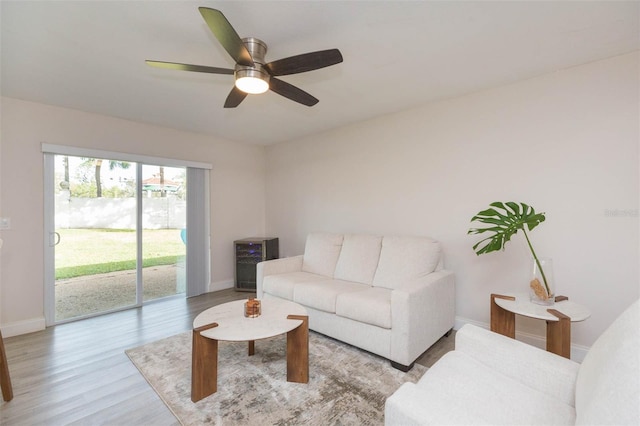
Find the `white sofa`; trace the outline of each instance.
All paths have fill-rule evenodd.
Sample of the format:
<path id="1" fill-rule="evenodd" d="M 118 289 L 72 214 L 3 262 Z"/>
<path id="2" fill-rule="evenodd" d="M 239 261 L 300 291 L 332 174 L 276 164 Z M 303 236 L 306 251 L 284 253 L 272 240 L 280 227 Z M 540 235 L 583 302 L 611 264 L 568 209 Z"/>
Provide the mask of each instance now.
<path id="1" fill-rule="evenodd" d="M 394 367 L 406 371 L 412 367 L 415 360 L 434 343 L 453 328 L 455 313 L 455 293 L 453 273 L 443 269 L 440 243 L 427 237 L 385 237 L 369 235 L 315 233 L 308 235 L 303 255 L 258 263 L 257 269 L 257 298 L 278 298 L 291 300 L 304 306 L 308 311 L 310 329 L 348 343 L 389 359 Z"/>
<path id="2" fill-rule="evenodd" d="M 456 333 L 456 349 L 444 356 L 424 374 L 417 384 L 405 383 L 387 400 L 385 407 L 385 425 L 466 425 L 479 424 L 502 425 L 640 425 L 640 306 L 636 300 L 596 341 L 581 364 L 478 327 L 465 325 Z"/>

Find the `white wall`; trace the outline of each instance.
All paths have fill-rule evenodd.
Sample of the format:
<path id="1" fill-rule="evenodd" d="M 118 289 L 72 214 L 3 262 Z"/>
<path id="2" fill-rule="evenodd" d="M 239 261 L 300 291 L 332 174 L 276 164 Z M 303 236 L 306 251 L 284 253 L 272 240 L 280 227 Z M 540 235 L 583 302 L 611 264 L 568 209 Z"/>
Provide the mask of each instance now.
<path id="1" fill-rule="evenodd" d="M 639 228 L 638 224 L 639 190 L 639 58 L 635 53 L 581 66 L 510 85 L 430 105 L 267 148 L 267 234 L 279 237 L 283 256 L 302 253 L 306 234 L 315 231 L 435 236 L 443 243 L 446 266 L 456 273 L 457 291 L 456 308 L 459 321 L 489 323 L 489 294 L 527 290 L 528 249 L 520 232 L 504 251 L 477 257 L 471 249 L 478 237 L 466 235 L 472 216 L 493 201 L 522 201 L 547 214 L 547 220 L 530 234 L 538 255 L 554 258 L 557 292 L 591 308 L 593 317 L 572 327 L 573 342 L 587 347 L 626 306 L 639 297 Z M 522 321 L 517 324 L 526 332 L 543 334 L 543 323 Z"/>
<path id="2" fill-rule="evenodd" d="M 44 326 L 43 285 L 43 157 L 40 144 L 46 143 L 193 161 L 212 164 L 211 179 L 212 289 L 232 287 L 234 272 L 233 243 L 235 239 L 264 234 L 264 185 L 265 167 L 263 147 L 239 144 L 206 136 L 72 110 L 3 97 L 1 103 L 2 110 L 0 180 L 2 184 L 0 195 L 0 217 L 11 217 L 11 230 L 0 231 L 4 244 L 2 249 L 0 283 L 0 323 L 5 336 L 34 330 Z"/>

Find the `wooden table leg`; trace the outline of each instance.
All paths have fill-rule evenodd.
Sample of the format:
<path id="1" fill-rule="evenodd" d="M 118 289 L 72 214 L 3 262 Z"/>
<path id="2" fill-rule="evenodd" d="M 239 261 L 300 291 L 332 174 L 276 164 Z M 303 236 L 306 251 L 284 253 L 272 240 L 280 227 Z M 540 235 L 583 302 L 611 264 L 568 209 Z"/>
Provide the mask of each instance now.
<path id="1" fill-rule="evenodd" d="M 13 399 L 13 393 L 5 350 L 4 344 L 2 336 L 0 331 L 0 385 L 4 401 L 9 401 Z"/>
<path id="2" fill-rule="evenodd" d="M 558 318 L 558 321 L 546 321 L 547 325 L 547 338 L 546 347 L 547 351 L 551 352 L 564 357 L 570 359 L 571 326 L 571 318 L 554 309 L 547 309 L 547 311 Z"/>
<path id="3" fill-rule="evenodd" d="M 255 351 L 255 341 L 251 340 L 252 341 L 248 341 L 248 356 L 250 356 L 254 355 Z"/>
<path id="4" fill-rule="evenodd" d="M 491 331 L 504 335 L 511 338 L 515 338 L 515 314 L 504 309 L 495 303 L 495 299 L 497 298 L 509 300 L 515 300 L 515 297 L 495 294 L 491 294 L 491 300 L 490 323 Z"/>
<path id="5" fill-rule="evenodd" d="M 217 322 L 194 329 L 193 333 L 192 362 L 192 377 L 191 398 L 192 402 L 196 402 L 216 392 L 217 390 L 217 373 L 218 351 L 218 340 L 207 338 L 201 335 L 202 331 L 218 326 Z"/>
<path id="6" fill-rule="evenodd" d="M 308 316 L 290 315 L 286 318 L 291 319 L 303 320 L 302 324 L 295 329 L 287 333 L 287 382 L 308 383 L 309 377 L 309 362 L 308 364 L 309 352 L 308 321 Z"/>

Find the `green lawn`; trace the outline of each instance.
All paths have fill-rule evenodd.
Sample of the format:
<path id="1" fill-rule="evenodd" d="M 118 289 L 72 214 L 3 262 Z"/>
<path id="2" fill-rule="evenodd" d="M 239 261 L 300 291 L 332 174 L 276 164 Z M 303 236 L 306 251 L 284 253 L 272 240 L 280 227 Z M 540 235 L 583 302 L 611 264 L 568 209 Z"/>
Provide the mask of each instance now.
<path id="1" fill-rule="evenodd" d="M 56 280 L 94 274 L 136 269 L 136 231 L 128 230 L 96 229 L 57 229 L 60 236 L 60 242 L 55 248 Z M 159 230 L 143 230 L 143 267 L 174 264 L 183 259 L 186 253 L 186 248 L 181 239 L 179 229 L 163 229 Z"/>

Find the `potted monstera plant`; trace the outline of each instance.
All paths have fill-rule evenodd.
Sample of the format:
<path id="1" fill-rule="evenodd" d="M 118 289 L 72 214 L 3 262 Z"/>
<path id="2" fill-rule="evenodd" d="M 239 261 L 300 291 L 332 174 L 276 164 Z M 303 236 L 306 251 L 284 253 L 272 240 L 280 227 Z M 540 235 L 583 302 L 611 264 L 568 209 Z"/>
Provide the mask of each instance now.
<path id="1" fill-rule="evenodd" d="M 482 228 L 472 228 L 468 230 L 468 234 L 481 234 L 487 236 L 475 244 L 472 249 L 479 255 L 504 249 L 506 243 L 521 229 L 533 257 L 532 278 L 530 282 L 530 288 L 531 300 L 536 303 L 548 305 L 554 303 L 554 288 L 551 276 L 552 272 L 551 259 L 538 258 L 529 238 L 527 231 L 531 231 L 545 220 L 545 213 L 536 213 L 534 208 L 524 203 L 506 202 L 493 202 L 488 209 L 481 211 L 471 218 L 471 222 L 479 222 L 489 226 Z"/>

